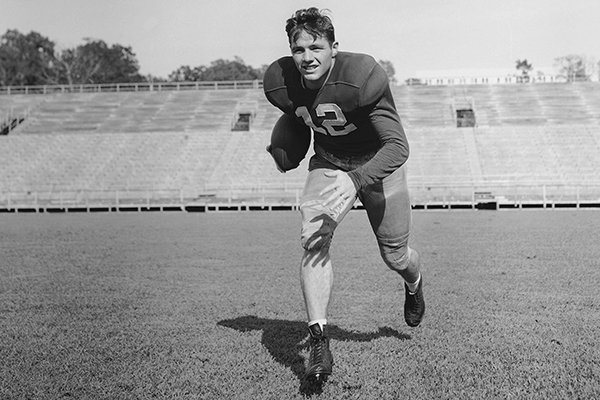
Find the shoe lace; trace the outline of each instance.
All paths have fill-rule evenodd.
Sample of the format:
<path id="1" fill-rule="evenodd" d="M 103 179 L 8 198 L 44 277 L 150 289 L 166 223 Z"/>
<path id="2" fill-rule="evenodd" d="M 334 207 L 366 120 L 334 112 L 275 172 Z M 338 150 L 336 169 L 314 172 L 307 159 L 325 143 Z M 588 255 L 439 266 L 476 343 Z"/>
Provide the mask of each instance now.
<path id="1" fill-rule="evenodd" d="M 310 355 L 311 359 L 311 365 L 321 364 L 323 361 L 325 350 L 325 341 L 326 341 L 325 337 L 313 337 L 311 340 L 311 351 Z"/>
<path id="2" fill-rule="evenodd" d="M 422 291 L 418 290 L 414 293 L 409 293 L 408 299 L 407 300 L 411 309 L 411 311 L 414 311 L 414 308 L 418 306 L 422 303 Z"/>
<path id="3" fill-rule="evenodd" d="M 414 293 L 414 300 L 416 304 L 420 304 L 422 300 L 422 291 L 418 290 Z"/>

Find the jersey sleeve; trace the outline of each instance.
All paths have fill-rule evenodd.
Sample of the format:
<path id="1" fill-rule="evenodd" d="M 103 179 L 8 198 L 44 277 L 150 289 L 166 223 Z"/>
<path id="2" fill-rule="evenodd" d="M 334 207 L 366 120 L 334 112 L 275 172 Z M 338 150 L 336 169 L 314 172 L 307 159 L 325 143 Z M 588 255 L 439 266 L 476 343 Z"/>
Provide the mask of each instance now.
<path id="1" fill-rule="evenodd" d="M 407 161 L 409 154 L 409 146 L 407 138 L 394 104 L 393 97 L 390 89 L 387 75 L 381 66 L 377 64 L 373 69 L 371 74 L 361 91 L 360 97 L 361 105 L 368 108 L 370 122 L 381 144 L 381 148 L 371 160 L 355 170 L 349 171 L 349 175 L 358 190 L 383 179 L 399 168 Z"/>

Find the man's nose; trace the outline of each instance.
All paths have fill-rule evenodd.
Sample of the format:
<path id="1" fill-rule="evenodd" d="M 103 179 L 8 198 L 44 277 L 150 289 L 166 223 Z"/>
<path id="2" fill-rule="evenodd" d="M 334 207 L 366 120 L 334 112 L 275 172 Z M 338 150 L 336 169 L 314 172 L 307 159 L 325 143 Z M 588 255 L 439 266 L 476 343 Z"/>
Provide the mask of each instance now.
<path id="1" fill-rule="evenodd" d="M 313 59 L 313 55 L 312 51 L 308 50 L 306 50 L 303 55 L 303 61 L 308 62 L 312 61 Z"/>

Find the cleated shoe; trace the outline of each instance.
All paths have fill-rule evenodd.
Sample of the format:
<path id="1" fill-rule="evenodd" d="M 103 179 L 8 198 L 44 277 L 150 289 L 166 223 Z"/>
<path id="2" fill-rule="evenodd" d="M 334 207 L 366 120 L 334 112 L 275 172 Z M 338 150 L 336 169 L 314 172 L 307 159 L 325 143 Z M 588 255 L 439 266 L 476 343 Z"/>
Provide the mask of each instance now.
<path id="1" fill-rule="evenodd" d="M 329 338 L 325 336 L 318 323 L 309 327 L 309 331 L 311 336 L 310 341 L 310 353 L 306 373 L 306 377 L 309 379 L 325 381 L 332 372 L 333 358 L 329 346 Z"/>
<path id="2" fill-rule="evenodd" d="M 419 284 L 415 293 L 410 293 L 408 287 L 405 282 L 404 284 L 405 294 L 404 315 L 406 323 L 411 327 L 415 327 L 419 325 L 423 317 L 425 310 L 425 303 L 424 299 L 422 285 L 423 287 L 423 280 L 422 275 Z"/>

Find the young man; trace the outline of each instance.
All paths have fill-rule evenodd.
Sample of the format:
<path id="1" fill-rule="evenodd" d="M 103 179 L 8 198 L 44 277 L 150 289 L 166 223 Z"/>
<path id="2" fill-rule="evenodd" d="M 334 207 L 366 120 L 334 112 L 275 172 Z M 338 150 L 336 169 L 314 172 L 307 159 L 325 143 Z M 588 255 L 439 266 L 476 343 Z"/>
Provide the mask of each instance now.
<path id="1" fill-rule="evenodd" d="M 309 162 L 309 171 L 301 201 L 302 227 L 301 243 L 305 251 L 301 263 L 301 280 L 311 338 L 311 350 L 306 374 L 308 378 L 326 378 L 332 371 L 333 358 L 329 349 L 327 334 L 327 310 L 333 282 L 332 264 L 329 255 L 330 241 L 337 226 L 359 198 L 365 208 L 385 264 L 403 278 L 405 289 L 404 318 L 409 326 L 419 326 L 425 310 L 418 253 L 408 246 L 411 218 L 411 211 L 404 164 L 408 158 L 409 146 L 394 103 L 385 71 L 371 56 L 339 51 L 330 18 L 315 8 L 297 10 L 285 25 L 292 55 L 278 60 L 269 67 L 264 76 L 264 91 L 269 101 L 288 115 L 294 116 L 299 122 L 311 128 L 314 133 L 314 155 Z"/>

